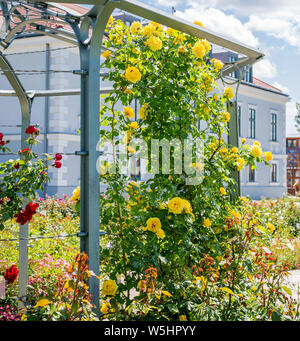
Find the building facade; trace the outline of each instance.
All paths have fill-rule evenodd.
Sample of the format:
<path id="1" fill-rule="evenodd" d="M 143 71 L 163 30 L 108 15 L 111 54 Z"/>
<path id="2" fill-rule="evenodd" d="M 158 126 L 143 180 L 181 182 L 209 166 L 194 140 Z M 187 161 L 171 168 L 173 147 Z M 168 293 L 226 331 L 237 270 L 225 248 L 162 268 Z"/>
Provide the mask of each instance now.
<path id="1" fill-rule="evenodd" d="M 241 195 L 248 195 L 254 199 L 279 197 L 286 194 L 285 105 L 288 100 L 288 96 L 277 89 L 253 77 L 251 68 L 239 88 L 238 103 L 239 113 L 238 118 L 240 139 L 245 138 L 249 144 L 257 140 L 261 142 L 263 150 L 272 152 L 274 156 L 271 168 L 260 164 L 256 170 L 244 169 L 241 173 Z M 14 68 L 20 70 L 43 70 L 47 72 L 28 74 L 24 73 L 19 76 L 26 90 L 33 90 L 80 89 L 80 77 L 71 72 L 79 69 L 79 57 L 77 48 L 47 36 L 32 35 L 16 40 L 5 52 Z M 40 130 L 39 143 L 35 150 L 39 153 L 64 153 L 71 154 L 79 150 L 80 142 L 79 130 L 80 124 L 80 97 L 77 90 L 77 95 L 49 97 L 36 97 L 33 102 L 31 124 L 38 125 Z M 80 163 L 79 156 L 73 155 L 64 155 L 62 168 L 58 170 L 49 168 L 50 181 L 47 185 L 44 194 L 53 195 L 70 195 L 79 184 L 80 176 Z M 2 96 L 0 109 L 1 113 L 0 131 L 5 134 L 5 138 L 11 140 L 11 150 L 18 150 L 20 145 L 20 133 L 21 115 L 17 97 Z M 0 90 L 10 90 L 10 85 L 3 74 L 0 78 Z M 229 61 L 237 56 L 229 56 L 227 52 L 222 57 L 217 53 L 213 56 L 224 61 Z M 134 164 L 136 168 L 134 173 L 139 174 L 143 166 L 138 159 Z M 135 18 L 131 16 L 124 19 L 129 25 Z M 9 156 L 0 156 L 0 162 L 7 160 Z M 109 87 L 109 83 L 102 82 L 100 86 Z M 134 103 L 136 114 L 138 111 L 138 103 Z M 50 72 L 60 70 L 65 72 Z"/>

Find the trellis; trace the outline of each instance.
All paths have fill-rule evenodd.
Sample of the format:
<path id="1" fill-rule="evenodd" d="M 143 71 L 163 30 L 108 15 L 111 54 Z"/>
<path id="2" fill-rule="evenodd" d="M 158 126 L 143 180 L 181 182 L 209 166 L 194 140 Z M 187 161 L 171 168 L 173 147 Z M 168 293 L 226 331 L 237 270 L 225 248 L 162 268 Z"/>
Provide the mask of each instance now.
<path id="1" fill-rule="evenodd" d="M 80 175 L 81 196 L 80 205 L 80 231 L 77 235 L 80 239 L 80 250 L 88 255 L 89 268 L 98 276 L 100 271 L 99 266 L 100 259 L 99 252 L 100 221 L 99 214 L 99 176 L 96 168 L 96 164 L 99 153 L 96 148 L 99 137 L 99 93 L 109 91 L 109 89 L 100 89 L 100 57 L 106 25 L 110 16 L 115 9 L 119 9 L 202 39 L 206 39 L 212 43 L 245 56 L 232 63 L 225 63 L 221 73 L 222 81 L 226 82 L 225 76 L 235 71 L 239 71 L 239 78 L 237 84 L 242 80 L 244 70 L 263 58 L 264 54 L 257 50 L 194 24 L 189 23 L 166 13 L 134 0 L 56 0 L 56 4 L 41 0 L 24 1 L 2 0 L 0 3 L 2 12 L 3 22 L 0 32 L 0 45 L 2 49 L 0 53 L 0 67 L 14 90 L 6 90 L 0 91 L 0 96 L 17 96 L 20 104 L 22 117 L 21 132 L 21 145 L 23 149 L 26 140 L 25 129 L 30 123 L 30 116 L 32 103 L 35 97 L 73 95 L 80 94 L 81 106 L 80 151 L 74 152 L 81 158 Z M 12 66 L 2 51 L 11 45 L 16 37 L 20 37 L 30 24 L 30 31 L 55 38 L 78 47 L 80 58 L 80 69 L 72 71 L 81 78 L 80 89 L 26 91 Z M 26 298 L 28 277 L 28 224 L 20 229 L 19 238 L 19 300 Z M 238 146 L 237 105 L 236 98 L 228 107 L 231 117 L 229 124 L 229 131 L 228 144 Z M 89 280 L 89 289 L 92 296 L 92 302 L 99 312 L 99 280 L 93 276 Z M 93 6 L 86 14 L 80 16 L 75 12 L 65 7 L 62 3 L 85 4 Z M 236 193 L 239 194 L 239 174 L 235 174 L 238 185 Z M 70 26 L 72 31 L 65 29 L 66 24 Z"/>

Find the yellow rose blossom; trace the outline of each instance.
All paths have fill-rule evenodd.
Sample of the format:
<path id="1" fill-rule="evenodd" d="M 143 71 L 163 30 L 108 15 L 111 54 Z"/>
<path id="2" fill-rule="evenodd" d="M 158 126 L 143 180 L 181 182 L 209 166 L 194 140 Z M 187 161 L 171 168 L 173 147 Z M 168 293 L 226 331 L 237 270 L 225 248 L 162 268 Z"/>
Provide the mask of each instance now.
<path id="1" fill-rule="evenodd" d="M 210 227 L 212 224 L 209 218 L 205 218 L 203 224 L 205 227 Z"/>
<path id="2" fill-rule="evenodd" d="M 155 32 L 155 27 L 152 25 L 150 24 L 148 25 L 144 27 L 143 26 L 142 33 L 144 36 L 149 38 L 152 34 L 153 36 L 154 30 Z"/>
<path id="3" fill-rule="evenodd" d="M 237 170 L 240 171 L 244 168 L 246 162 L 245 161 L 243 158 L 239 157 L 239 159 L 238 157 L 236 161 L 237 165 Z"/>
<path id="4" fill-rule="evenodd" d="M 147 41 L 147 46 L 149 46 L 149 48 L 153 51 L 157 51 L 161 49 L 162 47 L 162 43 L 161 39 L 160 39 L 157 37 L 154 36 L 150 37 Z"/>
<path id="5" fill-rule="evenodd" d="M 80 186 L 78 186 L 73 192 L 73 194 L 71 198 L 71 200 L 75 202 L 79 200 L 80 200 Z"/>
<path id="6" fill-rule="evenodd" d="M 216 102 L 219 98 L 217 94 L 214 94 L 213 97 L 213 98 Z"/>
<path id="7" fill-rule="evenodd" d="M 153 26 L 154 28 L 154 32 L 152 32 L 156 35 L 159 35 L 162 30 L 163 26 L 162 28 L 162 25 L 156 22 L 152 21 L 151 20 L 149 24 Z"/>
<path id="8" fill-rule="evenodd" d="M 139 111 L 139 115 L 142 120 L 145 120 L 147 117 L 148 112 L 147 111 L 148 104 L 146 103 L 141 107 L 140 107 Z"/>
<path id="9" fill-rule="evenodd" d="M 147 229 L 148 230 L 153 232 L 156 233 L 161 229 L 161 223 L 159 218 L 155 217 L 153 218 L 149 218 L 146 223 Z"/>
<path id="10" fill-rule="evenodd" d="M 206 54 L 210 52 L 211 48 L 211 46 L 209 42 L 205 39 L 204 40 L 203 38 L 202 43 L 205 49 L 206 53 Z"/>
<path id="11" fill-rule="evenodd" d="M 107 26 L 110 26 L 112 23 L 114 19 L 112 16 L 110 16 L 107 23 Z"/>
<path id="12" fill-rule="evenodd" d="M 133 118 L 135 115 L 133 109 L 129 107 L 124 107 L 123 110 L 124 113 L 127 118 Z"/>
<path id="13" fill-rule="evenodd" d="M 134 35 L 136 35 L 136 34 L 141 32 L 142 26 L 140 22 L 136 21 L 135 21 L 131 24 L 130 28 L 130 32 Z"/>
<path id="14" fill-rule="evenodd" d="M 271 230 L 272 233 L 275 229 L 274 225 L 271 223 L 267 223 L 267 227 Z"/>
<path id="15" fill-rule="evenodd" d="M 224 90 L 224 96 L 228 98 L 228 99 L 232 99 L 234 96 L 234 94 L 231 88 L 228 86 L 229 87 L 225 87 Z"/>
<path id="16" fill-rule="evenodd" d="M 264 156 L 265 156 L 266 161 L 269 162 L 273 160 L 273 156 L 271 152 L 265 152 Z"/>
<path id="17" fill-rule="evenodd" d="M 182 199 L 184 206 L 184 208 L 185 212 L 190 214 L 191 212 L 192 214 L 192 207 L 189 201 L 185 199 Z"/>
<path id="18" fill-rule="evenodd" d="M 219 70 L 223 68 L 224 64 L 223 62 L 217 59 L 214 58 L 210 61 L 212 62 L 214 67 Z"/>
<path id="19" fill-rule="evenodd" d="M 233 153 L 237 154 L 238 152 L 238 148 L 237 147 L 233 147 L 232 150 Z"/>
<path id="20" fill-rule="evenodd" d="M 116 282 L 113 280 L 106 280 L 103 282 L 102 289 L 102 293 L 105 297 L 107 295 L 111 296 L 114 296 L 116 292 L 118 287 L 117 286 Z"/>
<path id="21" fill-rule="evenodd" d="M 169 211 L 175 214 L 179 214 L 182 213 L 184 207 L 184 203 L 182 199 L 178 197 L 174 197 L 176 198 L 171 199 L 168 204 Z"/>
<path id="22" fill-rule="evenodd" d="M 254 140 L 253 145 L 256 146 L 260 147 L 261 145 L 259 141 L 255 141 Z"/>
<path id="23" fill-rule="evenodd" d="M 160 229 L 156 232 L 157 237 L 161 239 L 165 238 L 165 234 L 164 230 Z"/>
<path id="24" fill-rule="evenodd" d="M 135 152 L 135 149 L 134 148 L 130 146 L 126 146 L 127 151 L 132 154 L 136 153 Z"/>
<path id="25" fill-rule="evenodd" d="M 228 149 L 226 148 L 222 148 L 221 150 L 220 148 L 220 153 L 223 158 L 227 153 L 228 155 Z"/>
<path id="26" fill-rule="evenodd" d="M 229 121 L 231 116 L 229 115 L 231 114 L 226 111 L 222 111 L 224 112 L 221 112 L 221 117 L 222 121 L 228 122 Z"/>
<path id="27" fill-rule="evenodd" d="M 187 321 L 187 319 L 186 315 L 180 315 L 179 317 L 179 321 Z"/>
<path id="28" fill-rule="evenodd" d="M 101 308 L 101 313 L 105 315 L 106 314 L 108 313 L 111 307 L 111 304 L 109 303 L 105 303 Z"/>
<path id="29" fill-rule="evenodd" d="M 260 157 L 262 155 L 262 151 L 260 147 L 256 145 L 253 145 L 251 149 L 252 155 L 255 157 Z"/>
<path id="30" fill-rule="evenodd" d="M 230 215 L 237 219 L 240 219 L 241 218 L 241 214 L 235 210 L 231 210 L 230 213 Z"/>
<path id="31" fill-rule="evenodd" d="M 135 130 L 139 128 L 139 124 L 135 121 L 133 123 L 132 121 L 129 125 L 131 128 Z"/>
<path id="32" fill-rule="evenodd" d="M 127 80 L 133 83 L 134 83 L 140 80 L 141 78 L 141 74 L 139 70 L 135 67 L 133 66 L 131 66 L 127 68 L 124 75 Z"/>
<path id="33" fill-rule="evenodd" d="M 111 51 L 107 50 L 103 52 L 102 55 L 104 58 L 108 58 L 111 54 Z"/>
<path id="34" fill-rule="evenodd" d="M 206 53 L 206 49 L 204 45 L 203 46 L 202 41 L 197 41 L 199 42 L 196 42 L 192 49 L 193 54 L 197 57 L 199 58 L 203 58 L 204 57 Z"/>
<path id="35" fill-rule="evenodd" d="M 226 194 L 226 190 L 222 187 L 220 188 L 220 192 L 223 196 L 224 195 Z"/>
<path id="36" fill-rule="evenodd" d="M 243 144 L 246 143 L 246 139 L 244 138 L 241 140 Z"/>

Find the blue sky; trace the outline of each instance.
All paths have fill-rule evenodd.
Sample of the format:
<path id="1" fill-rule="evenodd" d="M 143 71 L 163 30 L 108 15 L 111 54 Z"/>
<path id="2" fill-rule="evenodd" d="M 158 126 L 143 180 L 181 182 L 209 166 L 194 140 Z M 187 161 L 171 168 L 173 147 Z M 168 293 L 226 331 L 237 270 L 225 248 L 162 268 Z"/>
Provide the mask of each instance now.
<path id="1" fill-rule="evenodd" d="M 253 0 L 249 1 L 245 0 L 139 0 L 148 4 L 165 11 L 171 13 L 173 5 L 176 10 L 174 15 L 191 22 L 196 21 L 201 21 L 205 27 L 211 30 L 233 38 L 246 44 L 259 49 L 266 54 L 265 59 L 254 66 L 254 75 L 260 79 L 279 88 L 290 95 L 291 99 L 287 106 L 287 135 L 300 135 L 296 130 L 294 123 L 294 115 L 296 112 L 295 103 L 300 101 L 300 1 L 294 0 Z"/>

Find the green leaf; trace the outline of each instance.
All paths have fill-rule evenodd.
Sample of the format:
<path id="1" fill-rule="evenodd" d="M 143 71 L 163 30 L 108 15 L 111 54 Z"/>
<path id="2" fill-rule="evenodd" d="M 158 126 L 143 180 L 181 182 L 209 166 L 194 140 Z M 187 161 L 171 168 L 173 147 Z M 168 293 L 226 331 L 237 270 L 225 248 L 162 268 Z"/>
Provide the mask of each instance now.
<path id="1" fill-rule="evenodd" d="M 280 287 L 289 295 L 292 296 L 292 293 L 291 289 L 285 286 Z"/>
<path id="2" fill-rule="evenodd" d="M 234 295 L 235 295 L 233 291 L 230 289 L 226 287 L 222 287 L 224 288 L 219 289 L 229 294 Z"/>

